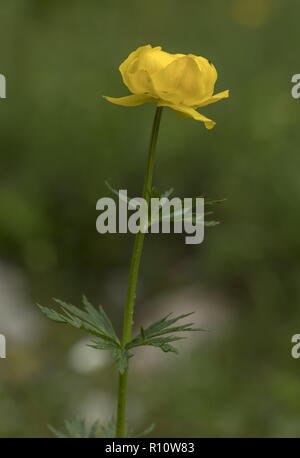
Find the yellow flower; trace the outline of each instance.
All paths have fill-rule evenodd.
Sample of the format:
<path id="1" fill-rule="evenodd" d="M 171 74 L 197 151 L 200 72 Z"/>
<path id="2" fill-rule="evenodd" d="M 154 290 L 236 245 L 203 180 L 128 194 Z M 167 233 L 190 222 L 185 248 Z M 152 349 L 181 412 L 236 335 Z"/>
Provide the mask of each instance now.
<path id="1" fill-rule="evenodd" d="M 103 97 L 112 103 L 124 106 L 137 106 L 151 101 L 158 106 L 168 106 L 184 117 L 190 117 L 205 123 L 206 128 L 211 129 L 215 126 L 215 122 L 196 111 L 197 109 L 218 101 L 229 96 L 229 90 L 213 95 L 217 76 L 217 72 L 213 64 L 203 57 L 199 57 L 191 54 L 172 54 L 162 51 L 161 47 L 153 47 L 149 45 L 136 48 L 119 67 L 124 83 L 133 95 L 118 98 L 108 97 Z"/>

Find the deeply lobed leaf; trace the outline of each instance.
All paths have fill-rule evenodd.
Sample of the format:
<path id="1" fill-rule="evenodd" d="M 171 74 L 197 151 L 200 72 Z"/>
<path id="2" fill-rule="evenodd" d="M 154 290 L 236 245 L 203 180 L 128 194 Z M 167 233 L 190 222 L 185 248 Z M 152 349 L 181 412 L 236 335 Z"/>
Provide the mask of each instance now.
<path id="1" fill-rule="evenodd" d="M 97 433 L 98 425 L 98 421 L 93 423 L 89 429 L 86 425 L 85 420 L 79 417 L 75 417 L 69 421 L 65 421 L 66 433 L 64 433 L 49 425 L 48 426 L 52 433 L 59 438 L 95 438 Z"/>
<path id="2" fill-rule="evenodd" d="M 177 349 L 170 343 L 186 338 L 185 337 L 172 335 L 175 333 L 199 331 L 205 331 L 202 329 L 192 327 L 194 323 L 186 323 L 182 325 L 173 326 L 179 321 L 191 315 L 193 313 L 186 313 L 173 318 L 168 318 L 172 315 L 170 314 L 153 323 L 146 328 L 141 327 L 140 333 L 126 345 L 127 350 L 135 347 L 144 346 L 154 346 L 159 348 L 165 352 L 169 352 L 178 353 Z"/>

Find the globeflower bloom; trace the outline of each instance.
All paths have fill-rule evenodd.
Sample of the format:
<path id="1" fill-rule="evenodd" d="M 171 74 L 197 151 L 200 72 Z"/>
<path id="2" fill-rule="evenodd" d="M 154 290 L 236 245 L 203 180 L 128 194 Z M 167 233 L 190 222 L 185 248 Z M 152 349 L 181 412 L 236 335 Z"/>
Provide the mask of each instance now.
<path id="1" fill-rule="evenodd" d="M 154 103 L 159 107 L 167 106 L 182 116 L 191 118 L 204 122 L 206 129 L 212 129 L 216 123 L 198 112 L 197 109 L 216 102 L 229 96 L 229 90 L 214 94 L 214 88 L 218 75 L 215 67 L 210 61 L 203 57 L 193 55 L 173 54 L 162 51 L 161 47 L 154 47 L 148 45 L 136 48 L 119 67 L 124 83 L 133 95 L 118 98 L 110 97 L 103 97 L 108 101 L 115 104 L 125 106 L 135 106 L 150 102 Z"/>

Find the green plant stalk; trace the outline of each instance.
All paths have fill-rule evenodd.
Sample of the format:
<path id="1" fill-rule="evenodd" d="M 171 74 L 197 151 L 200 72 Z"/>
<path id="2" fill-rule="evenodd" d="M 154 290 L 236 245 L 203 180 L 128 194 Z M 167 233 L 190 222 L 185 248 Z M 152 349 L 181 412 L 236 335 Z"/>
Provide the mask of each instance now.
<path id="1" fill-rule="evenodd" d="M 122 345 L 124 346 L 131 340 L 132 332 L 134 308 L 139 270 L 144 240 L 145 232 L 138 232 L 135 237 L 131 261 L 128 285 L 124 314 L 123 326 Z M 151 135 L 148 155 L 148 159 L 144 182 L 143 192 L 142 196 L 148 204 L 151 196 L 152 183 L 155 155 L 156 146 L 162 111 L 162 107 L 157 107 L 154 119 Z M 126 436 L 126 407 L 127 393 L 128 367 L 123 374 L 119 374 L 118 398 L 117 407 L 117 417 L 116 434 L 117 438 L 122 438 Z"/>

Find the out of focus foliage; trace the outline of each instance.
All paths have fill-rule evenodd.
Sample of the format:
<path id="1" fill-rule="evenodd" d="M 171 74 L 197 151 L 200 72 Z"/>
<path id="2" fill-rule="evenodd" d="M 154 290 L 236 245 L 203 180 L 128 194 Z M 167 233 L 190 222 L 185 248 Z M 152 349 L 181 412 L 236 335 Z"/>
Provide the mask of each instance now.
<path id="1" fill-rule="evenodd" d="M 119 329 L 132 241 L 131 235 L 98 235 L 95 228 L 97 199 L 107 194 L 106 179 L 117 189 L 127 189 L 131 196 L 140 194 L 148 141 L 154 108 L 150 105 L 134 108 L 116 107 L 104 101 L 100 95 L 125 95 L 117 65 L 136 47 L 143 44 L 162 45 L 168 52 L 191 53 L 206 56 L 216 65 L 219 75 L 217 90 L 231 89 L 231 99 L 206 108 L 203 112 L 217 121 L 216 129 L 208 133 L 199 122 L 178 118 L 171 110 L 164 110 L 157 154 L 155 185 L 160 189 L 175 188 L 174 195 L 185 197 L 197 195 L 228 199 L 216 212 L 221 225 L 206 231 L 205 242 L 199 246 L 185 245 L 182 236 L 151 235 L 146 241 L 137 306 L 137 326 L 143 316 L 156 313 L 160 306 L 149 311 L 152 299 L 181 290 L 187 285 L 220 297 L 231 326 L 217 329 L 180 356 L 164 356 L 173 363 L 154 368 L 147 362 L 130 379 L 132 424 L 137 431 L 153 421 L 157 424 L 152 436 L 299 436 L 300 412 L 300 363 L 290 357 L 290 337 L 300 330 L 300 238 L 299 123 L 300 103 L 290 98 L 291 76 L 299 71 L 298 44 L 300 5 L 296 0 L 221 0 L 178 2 L 173 0 L 129 1 L 12 0 L 0 3 L 0 72 L 7 78 L 7 100 L 0 100 L 0 260 L 1 264 L 0 329 L 8 339 L 8 358 L 0 361 L 0 397 L 1 413 L 0 436 L 33 437 L 52 435 L 46 425 L 50 423 L 60 430 L 65 418 L 78 413 L 109 422 L 115 403 L 116 373 L 110 362 L 103 362 L 88 374 L 80 367 L 85 361 L 77 347 L 80 332 L 46 320 L 34 305 L 35 301 L 49 306 L 53 295 L 78 304 L 83 292 L 95 303 L 101 303 Z M 11 269 L 23 279 L 24 291 L 11 307 L 10 301 L 17 288 L 15 282 L 8 288 Z M 20 334 L 16 331 L 29 316 L 33 318 Z M 191 311 L 185 299 L 182 303 L 182 313 Z M 208 306 L 199 300 L 199 311 Z"/>

